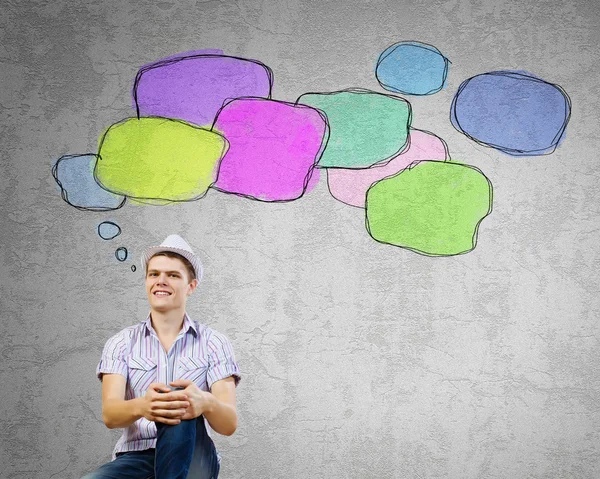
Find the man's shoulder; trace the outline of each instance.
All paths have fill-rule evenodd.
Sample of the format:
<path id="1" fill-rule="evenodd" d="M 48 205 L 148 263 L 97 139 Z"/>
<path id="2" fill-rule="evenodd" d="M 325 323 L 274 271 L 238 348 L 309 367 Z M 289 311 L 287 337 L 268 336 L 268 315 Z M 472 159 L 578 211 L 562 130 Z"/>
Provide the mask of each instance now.
<path id="1" fill-rule="evenodd" d="M 227 335 L 215 329 L 209 327 L 205 327 L 205 337 L 210 350 L 232 349 L 232 345 Z"/>
<path id="2" fill-rule="evenodd" d="M 209 342 L 229 342 L 229 341 L 226 335 L 196 320 L 192 320 L 198 332 L 200 337 L 205 339 Z"/>
<path id="3" fill-rule="evenodd" d="M 126 327 L 115 334 L 108 339 L 107 343 L 117 343 L 122 342 L 127 343 L 138 333 L 143 329 L 144 323 L 140 321 L 140 323 Z"/>
<path id="4" fill-rule="evenodd" d="M 191 320 L 194 324 L 196 328 L 196 329 L 201 336 L 204 336 L 209 337 L 215 334 L 220 334 L 219 332 L 203 323 L 200 322 L 196 320 Z"/>

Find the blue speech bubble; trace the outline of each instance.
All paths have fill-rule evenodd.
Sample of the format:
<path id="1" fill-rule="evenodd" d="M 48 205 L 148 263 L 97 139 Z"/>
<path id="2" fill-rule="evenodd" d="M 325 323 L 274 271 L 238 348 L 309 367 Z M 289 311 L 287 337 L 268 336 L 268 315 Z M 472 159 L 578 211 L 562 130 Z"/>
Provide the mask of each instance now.
<path id="1" fill-rule="evenodd" d="M 512 156 L 528 156 L 548 154 L 554 151 L 562 139 L 571 114 L 571 104 L 567 93 L 559 86 L 545 81 L 527 72 L 515 71 L 496 71 L 478 75 L 462 82 L 453 100 L 451 108 L 451 122 L 456 129 L 481 145 L 492 147 Z"/>
<path id="2" fill-rule="evenodd" d="M 441 90 L 445 85 L 450 62 L 436 47 L 421 42 L 399 42 L 387 48 L 378 58 L 375 75 L 380 85 L 386 90 L 399 93 L 420 96 L 433 94 Z"/>

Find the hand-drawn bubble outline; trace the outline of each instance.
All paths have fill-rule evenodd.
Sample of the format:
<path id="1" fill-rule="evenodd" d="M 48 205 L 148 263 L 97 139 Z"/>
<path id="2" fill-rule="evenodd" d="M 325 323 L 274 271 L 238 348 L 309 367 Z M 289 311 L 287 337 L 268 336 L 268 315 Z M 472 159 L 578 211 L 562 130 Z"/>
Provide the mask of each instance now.
<path id="1" fill-rule="evenodd" d="M 203 58 L 229 58 L 254 63 L 264 68 L 267 73 L 269 84 L 269 90 L 267 98 L 271 98 L 274 81 L 274 74 L 270 67 L 257 60 L 250 59 L 234 56 L 215 54 L 196 54 L 175 58 L 169 58 L 141 67 L 137 73 L 134 81 L 133 90 L 133 96 L 136 107 L 136 114 L 138 118 L 141 118 L 140 113 L 140 109 L 138 101 L 138 85 L 142 78 L 143 74 L 153 69 L 192 59 Z"/>
<path id="2" fill-rule="evenodd" d="M 387 97 L 398 101 L 402 101 L 406 103 L 408 107 L 407 132 L 407 139 L 402 148 L 390 156 L 379 161 L 372 165 L 365 167 L 348 168 L 347 166 L 322 166 L 317 163 L 314 167 L 321 169 L 337 168 L 350 169 L 360 169 L 369 168 L 384 162 L 389 162 L 398 155 L 407 151 L 410 139 L 410 126 L 412 122 L 412 106 L 407 99 L 395 95 L 383 93 L 361 88 L 349 88 L 347 89 L 330 92 L 307 92 L 299 96 L 295 103 L 297 105 L 301 104 L 316 109 L 314 106 L 302 104 L 300 100 L 303 96 L 310 95 L 334 95 L 347 92 L 361 94 L 372 94 Z M 330 128 L 328 120 L 327 123 L 327 135 L 323 152 L 325 151 L 330 138 Z M 327 118 L 325 111 L 320 110 L 325 117 Z"/>
<path id="3" fill-rule="evenodd" d="M 195 50 L 173 53 L 175 54 L 170 55 L 143 65 L 139 68 L 145 68 L 154 66 L 158 62 L 173 60 L 196 55 L 224 55 L 224 51 L 220 49 L 198 49 L 200 50 Z"/>
<path id="4" fill-rule="evenodd" d="M 431 257 L 445 257 L 461 255 L 473 251 L 477 245 L 477 241 L 479 226 L 484 219 L 491 214 L 493 207 L 493 185 L 487 176 L 477 167 L 457 162 L 443 162 L 427 160 L 420 160 L 412 163 L 400 172 L 377 181 L 372 184 L 367 191 L 368 198 L 368 191 L 381 181 L 398 176 L 404 172 L 413 168 L 424 162 L 438 163 L 442 163 L 454 166 L 468 167 L 480 173 L 487 181 L 489 188 L 489 207 L 487 213 L 476 223 L 472 239 L 472 248 L 458 253 L 450 254 L 441 254 L 429 253 L 413 248 L 406 246 L 402 246 L 376 239 L 371 233 L 368 217 L 368 212 L 367 199 L 365 199 L 365 226 L 369 235 L 374 240 L 379 243 L 394 246 L 402 249 L 406 249 L 421 255 Z"/>
<path id="5" fill-rule="evenodd" d="M 455 129 L 476 143 L 483 146 L 492 148 L 513 156 L 541 156 L 551 154 L 555 151 L 560 141 L 563 136 L 571 116 L 571 99 L 565 90 L 559 85 L 551 83 L 527 73 L 508 70 L 502 70 L 478 74 L 462 82 L 457 91 L 451 104 L 450 113 L 450 121 Z M 536 150 L 525 150 L 513 149 L 481 141 L 465 132 L 460 125 L 460 123 L 456 117 L 456 106 L 458 98 L 461 93 L 471 80 L 478 77 L 487 75 L 500 76 L 509 76 L 521 81 L 533 81 L 546 84 L 554 87 L 562 93 L 565 101 L 565 110 L 566 116 L 563 124 L 548 147 Z"/>
<path id="6" fill-rule="evenodd" d="M 123 197 L 122 202 L 115 207 L 87 207 L 75 205 L 68 200 L 68 193 L 58 178 L 58 166 L 61 161 L 77 157 L 88 156 L 92 156 L 96 157 L 96 165 L 99 158 L 99 155 L 92 153 L 87 153 L 85 154 L 74 154 L 64 155 L 57 160 L 53 166 L 51 171 L 54 178 L 61 190 L 61 197 L 65 202 L 79 210 L 86 211 L 95 211 L 97 212 L 112 211 L 123 207 L 126 201 L 126 197 Z M 94 179 L 100 188 L 112 194 L 116 194 L 109 190 L 99 183 L 94 174 Z"/>
<path id="7" fill-rule="evenodd" d="M 406 94 L 414 96 L 425 96 L 437 93 L 443 89 L 446 83 L 449 67 L 452 62 L 433 45 L 416 41 L 402 41 L 390 45 L 383 50 L 377 61 L 375 69 L 375 76 L 380 86 L 386 90 L 398 93 Z M 413 93 L 401 90 L 398 89 L 384 83 L 379 78 L 377 71 L 379 66 L 383 61 L 386 58 L 398 48 L 405 45 L 409 45 L 431 51 L 440 55 L 444 60 L 444 68 L 442 81 L 440 87 L 431 90 L 425 93 Z M 392 49 L 386 54 L 385 54 L 387 50 L 394 46 L 397 47 Z"/>
<path id="8" fill-rule="evenodd" d="M 115 252 L 115 256 L 118 261 L 120 262 L 124 262 L 127 260 L 128 256 L 128 251 L 126 247 L 120 246 L 122 247 L 117 248 Z M 124 256 L 121 260 L 121 256 L 120 258 L 119 253 L 124 253 Z"/>
<path id="9" fill-rule="evenodd" d="M 451 162 L 451 155 L 447 144 L 445 140 L 431 132 L 426 130 L 411 127 L 411 130 L 417 131 L 431 135 L 440 140 L 443 145 L 445 152 L 445 159 L 442 161 L 435 160 L 438 162 Z M 329 192 L 333 198 L 341 203 L 354 208 L 362 209 L 366 209 L 366 198 L 369 187 L 365 193 L 365 206 L 363 207 L 347 203 L 339 199 L 332 194 L 328 175 L 327 180 L 327 187 Z M 424 161 L 434 161 L 433 160 L 416 160 L 392 175 L 388 175 L 376 181 L 377 182 L 383 179 L 389 178 L 396 175 L 418 163 Z M 369 167 L 361 168 L 353 168 L 352 170 L 372 169 L 386 166 L 400 155 L 397 155 L 384 163 L 378 163 Z M 404 153 L 406 153 L 410 150 L 411 138 L 410 133 L 407 142 L 407 147 Z M 328 167 L 324 169 L 330 169 Z"/>
<path id="10" fill-rule="evenodd" d="M 159 201 L 158 205 L 162 206 L 166 204 L 175 203 L 180 203 L 196 201 L 206 196 L 208 189 L 214 184 L 214 180 L 203 193 L 193 198 L 178 200 L 155 197 L 140 197 L 112 191 L 103 186 L 97 176 L 97 171 L 99 163 L 103 159 L 98 153 L 96 164 L 93 172 L 95 181 L 102 186 L 106 190 L 116 194 L 123 195 L 128 198 L 132 198 L 137 202 L 152 205 L 156 205 Z M 129 117 L 124 119 L 109 126 L 104 133 L 99 143 L 98 151 L 100 152 L 106 136 L 113 127 L 124 123 L 130 120 L 139 120 L 142 118 L 154 118 L 170 122 L 177 122 L 196 129 L 210 132 L 216 134 L 224 139 L 224 145 L 218 163 L 223 159 L 229 147 L 229 141 L 221 134 L 199 126 L 195 124 L 187 122 L 183 120 L 154 116 L 145 116 L 143 117 Z"/>
<path id="11" fill-rule="evenodd" d="M 302 192 L 298 197 L 289 199 L 277 200 L 268 200 L 254 197 L 246 194 L 231 192 L 221 189 L 215 185 L 218 181 L 219 171 L 217 172 L 216 181 L 209 187 L 223 193 L 245 198 L 252 200 L 268 203 L 284 203 L 294 201 L 302 197 L 305 193 L 311 178 L 314 170 L 324 151 L 329 137 L 329 124 L 326 115 L 319 109 L 306 105 L 299 105 L 295 103 L 260 97 L 245 96 L 232 99 L 226 100 L 222 106 L 216 114 L 210 131 L 214 131 L 224 136 L 219 130 L 215 130 L 215 126 L 222 110 L 231 103 L 241 100 L 258 100 L 278 103 L 296 108 L 298 107 L 315 111 L 323 119 L 325 126 L 325 131 L 322 139 L 320 148 L 315 157 L 315 161 L 309 168 L 309 170 L 304 178 Z"/>
<path id="12" fill-rule="evenodd" d="M 122 231 L 119 225 L 111 221 L 104 221 L 99 224 L 98 223 L 97 231 L 100 238 L 107 241 L 111 240 L 120 235 Z M 102 235 L 100 231 L 102 225 L 106 225 L 104 224 L 114 225 L 117 229 L 117 233 L 113 236 L 107 238 Z"/>

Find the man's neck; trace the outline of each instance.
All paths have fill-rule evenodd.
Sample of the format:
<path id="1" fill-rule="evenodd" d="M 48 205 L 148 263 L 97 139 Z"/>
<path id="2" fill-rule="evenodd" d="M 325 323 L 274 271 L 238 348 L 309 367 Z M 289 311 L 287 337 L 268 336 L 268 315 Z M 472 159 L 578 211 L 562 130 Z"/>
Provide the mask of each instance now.
<path id="1" fill-rule="evenodd" d="M 172 311 L 164 312 L 152 311 L 150 312 L 152 326 L 161 340 L 164 338 L 171 339 L 175 338 L 178 335 L 182 328 L 184 320 L 185 310 L 174 310 Z"/>

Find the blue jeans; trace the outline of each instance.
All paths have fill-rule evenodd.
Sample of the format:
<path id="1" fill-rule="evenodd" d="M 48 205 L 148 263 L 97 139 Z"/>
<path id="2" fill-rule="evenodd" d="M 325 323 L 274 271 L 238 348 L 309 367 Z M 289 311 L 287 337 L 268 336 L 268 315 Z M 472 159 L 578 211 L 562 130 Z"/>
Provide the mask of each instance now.
<path id="1" fill-rule="evenodd" d="M 215 447 L 206 430 L 203 416 L 199 416 L 196 420 L 181 421 L 178 425 L 168 425 L 161 423 L 156 423 L 157 429 L 157 438 L 156 449 L 118 453 L 116 459 L 101 466 L 95 471 L 86 475 L 83 479 L 217 479 L 220 467 Z"/>

